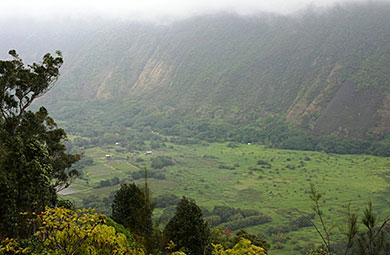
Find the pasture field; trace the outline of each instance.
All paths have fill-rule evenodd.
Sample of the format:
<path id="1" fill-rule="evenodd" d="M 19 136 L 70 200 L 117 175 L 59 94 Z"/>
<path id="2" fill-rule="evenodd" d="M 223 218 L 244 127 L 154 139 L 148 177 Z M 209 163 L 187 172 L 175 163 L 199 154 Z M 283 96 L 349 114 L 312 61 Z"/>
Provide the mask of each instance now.
<path id="1" fill-rule="evenodd" d="M 324 217 L 329 226 L 334 227 L 334 232 L 338 232 L 340 227 L 345 221 L 345 215 L 349 202 L 351 210 L 361 215 L 368 201 L 372 201 L 374 209 L 380 219 L 390 215 L 389 201 L 390 197 L 390 158 L 361 155 L 340 155 L 317 152 L 267 149 L 260 145 L 217 143 L 206 145 L 175 145 L 167 143 L 167 146 L 153 151 L 151 155 L 146 155 L 142 152 L 132 154 L 123 152 L 119 146 L 97 147 L 85 150 L 85 155 L 94 158 L 94 165 L 84 168 L 84 179 L 76 180 L 66 198 L 73 200 L 80 207 L 83 199 L 93 194 L 102 199 L 119 188 L 119 184 L 100 188 L 95 188 L 101 181 L 117 177 L 122 181 L 132 182 L 131 173 L 146 167 L 149 173 L 156 171 L 165 175 L 165 179 L 148 178 L 148 183 L 154 197 L 163 194 L 172 194 L 194 198 L 197 204 L 210 210 L 215 206 L 220 205 L 244 209 L 255 209 L 272 217 L 272 222 L 247 228 L 249 232 L 263 234 L 272 247 L 269 254 L 299 254 L 297 250 L 311 242 L 318 245 L 320 238 L 311 226 L 288 232 L 282 239 L 288 239 L 285 243 L 280 242 L 266 232 L 269 227 L 286 226 L 292 221 L 300 216 L 300 212 L 311 213 L 312 202 L 309 197 L 310 183 L 314 184 L 317 190 L 324 195 L 320 201 Z M 169 156 L 175 164 L 159 170 L 151 168 L 151 159 L 159 156 Z M 162 211 L 158 208 L 155 215 L 161 215 Z M 135 181 L 142 184 L 143 178 Z M 313 221 L 318 224 L 317 216 Z M 105 158 L 108 153 L 112 158 Z"/>

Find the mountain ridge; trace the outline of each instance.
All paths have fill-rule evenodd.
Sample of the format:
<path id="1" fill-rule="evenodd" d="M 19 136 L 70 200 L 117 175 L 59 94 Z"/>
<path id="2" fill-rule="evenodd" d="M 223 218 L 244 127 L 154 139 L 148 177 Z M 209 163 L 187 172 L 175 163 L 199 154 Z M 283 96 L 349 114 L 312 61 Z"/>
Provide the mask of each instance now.
<path id="1" fill-rule="evenodd" d="M 390 4 L 384 3 L 348 5 L 330 9 L 321 13 L 307 12 L 298 17 L 271 15 L 244 17 L 233 15 L 211 15 L 192 18 L 166 26 L 113 24 L 100 27 L 84 28 L 81 37 L 68 32 L 69 38 L 63 38 L 65 62 L 58 85 L 48 96 L 50 107 L 56 108 L 49 98 L 53 96 L 52 102 L 68 100 L 76 101 L 113 99 L 118 100 L 133 100 L 145 108 L 158 109 L 168 116 L 188 116 L 201 120 L 254 122 L 270 116 L 278 115 L 316 135 L 332 134 L 359 137 L 371 132 L 390 133 L 389 110 L 390 37 Z M 48 38 L 49 44 L 55 44 L 55 40 Z M 342 101 L 350 102 L 342 107 Z M 64 42 L 72 41 L 70 45 Z"/>

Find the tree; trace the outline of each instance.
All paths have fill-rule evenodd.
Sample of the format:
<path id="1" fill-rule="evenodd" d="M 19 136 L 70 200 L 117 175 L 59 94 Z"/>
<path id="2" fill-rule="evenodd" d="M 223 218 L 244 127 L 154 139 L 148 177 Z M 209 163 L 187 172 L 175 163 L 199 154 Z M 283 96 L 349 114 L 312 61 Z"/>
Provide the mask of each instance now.
<path id="1" fill-rule="evenodd" d="M 151 236 L 153 230 L 152 215 L 154 208 L 153 202 L 151 203 L 147 186 L 146 184 L 144 188 L 139 187 L 135 183 L 127 184 L 126 183 L 121 185 L 120 189 L 115 193 L 114 198 L 112 204 L 112 218 L 117 222 L 123 225 L 131 230 L 131 232 L 137 235 L 146 239 Z"/>
<path id="2" fill-rule="evenodd" d="M 250 241 L 253 245 L 263 248 L 265 252 L 270 248 L 270 246 L 267 242 L 267 241 L 254 234 L 247 233 L 245 230 L 239 230 L 232 239 L 232 241 L 234 244 L 238 244 L 240 240 L 245 239 Z"/>
<path id="3" fill-rule="evenodd" d="M 214 255 L 236 255 L 249 254 L 264 255 L 266 254 L 264 249 L 258 246 L 252 244 L 251 241 L 243 238 L 231 249 L 227 249 L 225 250 L 223 246 L 219 244 L 213 245 L 214 249 L 212 253 Z"/>
<path id="4" fill-rule="evenodd" d="M 70 254 L 74 255 L 89 254 L 98 254 L 102 255 L 107 254 L 144 254 L 144 252 L 136 247 L 136 243 L 124 234 L 119 232 L 114 226 L 109 226 L 105 216 L 96 213 L 92 210 L 88 210 L 84 209 L 75 211 L 59 207 L 55 208 L 48 208 L 34 219 L 35 225 L 39 227 L 35 234 L 34 238 L 30 240 L 26 247 L 21 243 L 13 239 L 7 239 L 0 244 L 0 254 L 13 254 L 17 253 L 26 254 Z"/>
<path id="5" fill-rule="evenodd" d="M 27 109 L 35 99 L 43 95 L 53 86 L 59 75 L 59 69 L 63 62 L 61 52 L 57 51 L 57 57 L 53 57 L 49 54 L 45 55 L 41 63 L 34 63 L 26 67 L 15 51 L 14 49 L 8 52 L 14 59 L 4 61 L 0 60 L 0 205 L 0 237 L 7 236 L 21 237 L 31 234 L 30 229 L 26 227 L 28 220 L 19 212 L 42 212 L 47 205 L 55 205 L 57 200 L 56 189 L 63 187 L 67 187 L 78 174 L 76 170 L 70 170 L 72 164 L 79 160 L 79 155 L 67 154 L 63 142 L 66 138 L 66 134 L 63 129 L 58 128 L 54 120 L 50 118 L 46 109 L 42 107 L 35 113 Z"/>
<path id="6" fill-rule="evenodd" d="M 332 255 L 334 250 L 343 251 L 344 255 L 351 254 L 374 255 L 387 254 L 390 247 L 390 241 L 389 232 L 387 229 L 390 218 L 384 220 L 381 225 L 378 225 L 379 222 L 372 209 L 372 204 L 370 201 L 364 212 L 361 222 L 365 228 L 365 230 L 359 230 L 358 219 L 357 214 L 350 212 L 350 203 L 347 208 L 347 227 L 345 230 L 341 229 L 346 238 L 345 243 L 339 243 L 340 247 L 335 250 L 335 243 L 331 248 L 331 236 L 332 232 L 327 228 L 323 218 L 322 210 L 320 209 L 319 202 L 322 196 L 319 192 L 316 191 L 313 184 L 309 185 L 311 189 L 310 197 L 314 204 L 313 209 L 315 213 L 319 218 L 323 230 L 322 231 L 307 217 L 301 214 L 315 229 L 321 238 L 323 244 L 322 247 L 318 247 L 310 252 L 309 254 L 321 255 L 325 254 Z"/>
<path id="7" fill-rule="evenodd" d="M 324 250 L 330 255 L 331 253 L 331 233 L 327 227 L 325 223 L 323 218 L 323 214 L 320 208 L 319 200 L 321 199 L 322 195 L 318 192 L 316 190 L 313 184 L 310 184 L 310 197 L 313 202 L 314 202 L 313 209 L 316 215 L 318 215 L 323 231 L 321 231 L 313 224 L 317 232 L 320 236 L 326 249 Z"/>
<path id="8" fill-rule="evenodd" d="M 345 234 L 347 238 L 347 243 L 346 247 L 345 254 L 356 254 L 371 255 L 388 254 L 390 247 L 390 240 L 388 227 L 389 217 L 382 222 L 379 222 L 377 217 L 373 211 L 371 201 L 369 201 L 367 207 L 365 208 L 361 222 L 364 228 L 363 230 L 359 230 L 358 221 L 358 217 L 355 213 L 351 213 L 348 206 L 347 230 Z M 381 225 L 377 224 L 381 223 Z"/>
<path id="9" fill-rule="evenodd" d="M 207 245 L 209 240 L 210 231 L 208 225 L 204 220 L 202 216 L 202 212 L 200 208 L 195 204 L 195 202 L 184 197 L 183 197 L 177 206 L 175 215 L 173 217 L 166 226 L 164 230 L 164 234 L 167 241 L 173 241 L 176 245 L 175 249 L 178 250 L 184 249 L 187 254 L 191 255 L 195 255 L 204 254 Z"/>

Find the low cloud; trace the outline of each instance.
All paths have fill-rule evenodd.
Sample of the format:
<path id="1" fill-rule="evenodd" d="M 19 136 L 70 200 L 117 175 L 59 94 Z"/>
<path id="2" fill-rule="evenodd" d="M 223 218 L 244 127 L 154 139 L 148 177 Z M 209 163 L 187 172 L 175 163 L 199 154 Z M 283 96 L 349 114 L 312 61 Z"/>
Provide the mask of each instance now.
<path id="1" fill-rule="evenodd" d="M 1 3 L 0 16 L 4 19 L 21 18 L 25 17 L 42 19 L 60 17 L 65 18 L 69 17 L 82 18 L 94 17 L 117 18 L 132 20 L 142 20 L 157 21 L 166 18 L 181 18 L 208 13 L 221 12 L 231 12 L 241 14 L 251 14 L 262 11 L 286 14 L 298 11 L 308 6 L 315 7 L 327 7 L 335 4 L 349 2 L 363 2 L 359 0 L 351 0 L 347 1 L 341 0 L 269 0 L 141 0 L 132 0 L 128 1 L 118 0 L 65 0 L 61 1 L 45 0 L 6 0 Z"/>

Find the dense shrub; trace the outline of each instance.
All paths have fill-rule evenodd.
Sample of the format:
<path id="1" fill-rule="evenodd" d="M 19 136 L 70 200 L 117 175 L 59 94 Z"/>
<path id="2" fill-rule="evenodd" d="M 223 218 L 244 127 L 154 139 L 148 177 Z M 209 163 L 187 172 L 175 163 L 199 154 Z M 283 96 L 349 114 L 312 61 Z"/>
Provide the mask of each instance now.
<path id="1" fill-rule="evenodd" d="M 221 217 L 217 215 L 213 215 L 205 217 L 206 222 L 208 222 L 208 224 L 211 224 L 209 225 L 214 227 L 217 226 L 221 223 L 222 223 Z"/>
<path id="2" fill-rule="evenodd" d="M 105 180 L 101 180 L 98 185 L 93 188 L 100 188 L 108 186 L 113 186 L 121 183 L 120 179 L 118 177 L 114 177 L 111 179 Z"/>
<path id="3" fill-rule="evenodd" d="M 152 162 L 151 167 L 155 169 L 160 169 L 164 167 L 174 165 L 174 161 L 170 157 L 166 156 L 159 156 L 155 158 L 152 158 Z"/>
<path id="4" fill-rule="evenodd" d="M 176 205 L 180 200 L 180 198 L 173 194 L 163 194 L 165 195 L 161 195 L 156 198 L 157 204 L 156 203 L 156 208 L 165 208 L 169 206 Z"/>
<path id="5" fill-rule="evenodd" d="M 267 231 L 266 231 L 269 236 L 274 235 L 280 233 L 286 233 L 290 231 L 290 230 L 289 226 L 285 225 L 275 225 L 277 226 L 272 226 L 267 228 Z"/>
<path id="6" fill-rule="evenodd" d="M 289 226 L 290 230 L 293 231 L 300 229 L 300 228 L 312 226 L 310 222 L 307 218 L 301 216 L 292 221 Z M 314 214 L 311 214 L 310 218 L 308 219 L 312 219 L 313 216 L 314 218 Z"/>

